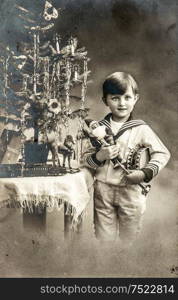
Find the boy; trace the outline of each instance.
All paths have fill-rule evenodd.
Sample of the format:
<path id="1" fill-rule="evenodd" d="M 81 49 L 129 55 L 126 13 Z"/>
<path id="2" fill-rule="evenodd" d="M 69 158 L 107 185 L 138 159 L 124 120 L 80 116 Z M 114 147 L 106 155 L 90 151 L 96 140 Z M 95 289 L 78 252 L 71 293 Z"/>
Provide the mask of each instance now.
<path id="1" fill-rule="evenodd" d="M 103 84 L 103 102 L 109 108 L 110 112 L 103 120 L 98 123 L 112 129 L 114 134 L 115 144 L 110 146 L 93 147 L 89 140 L 87 148 L 83 155 L 83 164 L 88 167 L 95 170 L 94 199 L 94 221 L 96 238 L 106 241 L 115 241 L 118 237 L 127 245 L 131 245 L 140 230 L 142 217 L 145 210 L 146 202 L 146 197 L 140 186 L 145 182 L 150 182 L 153 177 L 157 175 L 162 168 L 166 165 L 170 157 L 170 153 L 153 131 L 143 120 L 133 120 L 132 113 L 133 109 L 139 98 L 139 93 L 137 83 L 131 75 L 123 72 L 115 72 L 107 77 Z M 143 168 L 131 171 L 126 173 L 121 167 L 113 168 L 112 159 L 117 157 L 122 158 L 122 163 L 127 162 L 128 154 L 134 149 L 138 149 L 141 147 L 149 148 L 149 153 L 150 157 L 149 161 Z"/>

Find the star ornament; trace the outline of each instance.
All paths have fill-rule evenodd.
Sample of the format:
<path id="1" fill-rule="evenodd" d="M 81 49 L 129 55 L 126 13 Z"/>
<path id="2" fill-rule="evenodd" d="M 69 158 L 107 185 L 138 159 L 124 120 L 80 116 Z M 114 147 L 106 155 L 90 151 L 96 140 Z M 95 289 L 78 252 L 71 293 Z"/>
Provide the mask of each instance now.
<path id="1" fill-rule="evenodd" d="M 57 19 L 58 17 L 58 13 L 57 9 L 55 9 L 49 1 L 46 1 L 45 4 L 44 13 L 43 11 L 43 16 L 46 21 L 51 21 L 51 19 Z"/>

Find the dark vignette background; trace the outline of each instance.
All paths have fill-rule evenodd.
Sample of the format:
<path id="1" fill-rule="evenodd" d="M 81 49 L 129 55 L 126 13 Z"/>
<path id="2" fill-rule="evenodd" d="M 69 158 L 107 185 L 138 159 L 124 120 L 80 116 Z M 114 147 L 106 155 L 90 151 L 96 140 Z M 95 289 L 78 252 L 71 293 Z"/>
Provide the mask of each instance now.
<path id="1" fill-rule="evenodd" d="M 17 212 L 11 211 L 7 216 L 5 211 L 1 210 L 0 229 L 1 243 L 0 276 L 4 277 L 39 276 L 110 276 L 127 277 L 131 276 L 150 277 L 170 277 L 175 275 L 170 269 L 176 264 L 177 216 L 177 209 L 176 198 L 177 186 L 176 182 L 178 161 L 177 146 L 177 119 L 178 115 L 177 98 L 178 81 L 177 66 L 177 36 L 176 22 L 177 0 L 53 0 L 54 6 L 62 8 L 61 15 L 54 28 L 61 34 L 64 39 L 72 35 L 77 36 L 80 46 L 85 46 L 91 59 L 89 64 L 92 82 L 88 87 L 87 98 L 87 104 L 91 109 L 90 114 L 92 118 L 101 119 L 107 112 L 101 101 L 101 85 L 107 75 L 117 70 L 129 72 L 135 77 L 139 84 L 140 90 L 140 100 L 136 106 L 135 117 L 142 118 L 153 128 L 171 151 L 172 157 L 168 165 L 154 182 L 152 189 L 148 198 L 148 207 L 145 218 L 143 231 L 139 244 L 127 255 L 122 253 L 122 262 L 119 255 L 114 253 L 103 260 L 102 250 L 95 245 L 92 222 L 92 203 L 90 205 L 86 219 L 84 239 L 81 244 L 71 252 L 71 244 L 67 249 L 67 253 L 62 241 L 61 232 L 62 223 L 59 213 L 52 212 L 48 217 L 48 229 L 46 234 L 35 232 L 24 232 L 21 225 L 21 215 Z M 4 43 L 9 44 L 16 52 L 19 41 L 27 39 L 22 23 L 17 17 L 14 4 L 17 3 L 36 12 L 40 11 L 45 1 L 25 0 L 0 0 L 0 40 Z M 93 254 L 93 246 L 99 249 Z"/>

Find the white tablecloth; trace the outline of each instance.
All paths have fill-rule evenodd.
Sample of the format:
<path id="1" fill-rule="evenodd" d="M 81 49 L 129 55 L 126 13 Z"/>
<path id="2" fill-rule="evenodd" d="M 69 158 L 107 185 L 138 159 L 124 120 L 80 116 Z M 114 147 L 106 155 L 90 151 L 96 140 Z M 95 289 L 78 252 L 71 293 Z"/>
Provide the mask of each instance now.
<path id="1" fill-rule="evenodd" d="M 40 177 L 9 178 L 0 178 L 0 206 L 6 205 L 8 202 L 11 206 L 12 203 L 18 203 L 19 207 L 25 208 L 32 211 L 34 206 L 42 205 L 43 206 L 47 206 L 48 211 L 52 210 L 55 208 L 60 209 L 62 203 L 66 203 L 69 210 L 73 217 L 73 221 L 76 222 L 78 218 L 84 211 L 90 199 L 90 193 L 92 186 L 93 178 L 89 171 L 84 169 L 78 173 L 72 174 L 66 174 L 62 176 Z"/>

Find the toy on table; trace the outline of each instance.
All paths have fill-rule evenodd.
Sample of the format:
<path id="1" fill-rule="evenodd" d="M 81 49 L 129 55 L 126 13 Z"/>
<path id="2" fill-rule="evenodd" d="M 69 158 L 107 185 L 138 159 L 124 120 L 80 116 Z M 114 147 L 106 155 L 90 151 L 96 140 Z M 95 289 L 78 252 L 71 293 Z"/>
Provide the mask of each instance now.
<path id="1" fill-rule="evenodd" d="M 75 142 L 72 136 L 73 135 L 67 135 L 64 141 L 64 144 L 62 146 L 58 147 L 58 153 L 61 153 L 63 156 L 63 167 L 66 167 L 66 157 L 68 160 L 68 165 L 69 169 L 72 169 L 71 164 L 72 155 L 73 155 L 75 160 L 75 152 L 74 145 L 75 147 Z"/>

